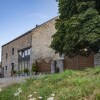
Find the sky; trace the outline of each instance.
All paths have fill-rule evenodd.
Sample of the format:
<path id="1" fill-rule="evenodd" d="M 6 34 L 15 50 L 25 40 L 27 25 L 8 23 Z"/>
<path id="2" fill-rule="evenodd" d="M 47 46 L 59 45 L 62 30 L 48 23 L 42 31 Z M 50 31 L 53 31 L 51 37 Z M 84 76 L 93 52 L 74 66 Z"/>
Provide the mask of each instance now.
<path id="1" fill-rule="evenodd" d="M 26 32 L 35 27 L 36 24 L 40 25 L 41 24 L 45 22 L 58 15 L 58 5 L 56 1 L 57 0 L 0 0 L 0 62 L 1 60 L 1 49 L 2 45 L 3 45 L 15 38 Z"/>

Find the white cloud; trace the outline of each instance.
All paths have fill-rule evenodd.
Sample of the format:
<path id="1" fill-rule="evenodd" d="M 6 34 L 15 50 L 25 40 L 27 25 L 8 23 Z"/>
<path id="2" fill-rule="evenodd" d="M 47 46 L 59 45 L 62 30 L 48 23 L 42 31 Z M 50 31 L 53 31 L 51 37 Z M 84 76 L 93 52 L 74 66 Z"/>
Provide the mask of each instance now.
<path id="1" fill-rule="evenodd" d="M 44 14 L 40 13 L 33 13 L 35 14 L 30 14 L 26 16 L 30 18 L 35 17 L 41 19 L 47 19 L 49 17 Z"/>

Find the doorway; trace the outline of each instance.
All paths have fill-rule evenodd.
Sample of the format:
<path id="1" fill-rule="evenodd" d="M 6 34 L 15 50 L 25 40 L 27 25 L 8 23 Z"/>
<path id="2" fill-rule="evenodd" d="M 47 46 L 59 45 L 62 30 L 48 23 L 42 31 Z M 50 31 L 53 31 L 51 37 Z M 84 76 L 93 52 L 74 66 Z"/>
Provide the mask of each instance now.
<path id="1" fill-rule="evenodd" d="M 57 61 L 54 61 L 54 67 L 55 73 L 59 73 L 60 71 L 59 67 L 57 65 Z"/>
<path id="2" fill-rule="evenodd" d="M 14 73 L 14 63 L 11 63 L 11 68 L 12 66 L 11 71 L 11 76 L 15 75 L 14 74 L 13 71 Z"/>

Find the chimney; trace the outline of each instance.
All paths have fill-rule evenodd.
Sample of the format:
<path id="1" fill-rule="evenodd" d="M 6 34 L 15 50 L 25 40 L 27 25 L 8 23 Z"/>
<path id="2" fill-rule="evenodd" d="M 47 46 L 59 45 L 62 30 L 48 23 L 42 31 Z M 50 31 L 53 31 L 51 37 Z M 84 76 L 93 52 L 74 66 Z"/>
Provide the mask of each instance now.
<path id="1" fill-rule="evenodd" d="M 36 24 L 36 28 L 40 25 Z"/>

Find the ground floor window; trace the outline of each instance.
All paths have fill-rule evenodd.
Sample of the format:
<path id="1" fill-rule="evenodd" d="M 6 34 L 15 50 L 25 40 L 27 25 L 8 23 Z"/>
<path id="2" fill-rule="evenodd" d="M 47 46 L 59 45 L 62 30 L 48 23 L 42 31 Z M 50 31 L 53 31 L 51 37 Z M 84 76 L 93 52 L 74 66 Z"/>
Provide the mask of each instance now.
<path id="1" fill-rule="evenodd" d="M 25 74 L 24 71 L 24 69 L 28 69 L 29 71 L 30 65 L 30 60 L 26 60 L 24 61 L 19 61 L 19 69 L 20 73 Z"/>

